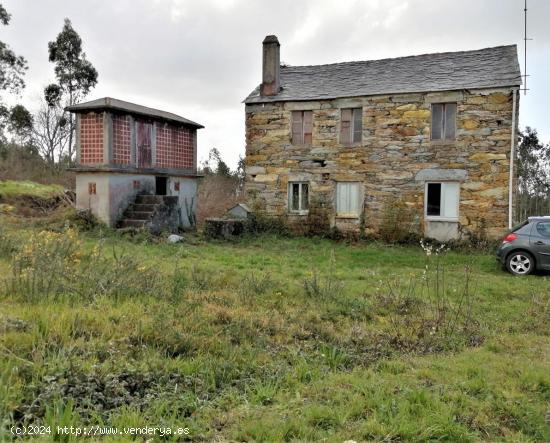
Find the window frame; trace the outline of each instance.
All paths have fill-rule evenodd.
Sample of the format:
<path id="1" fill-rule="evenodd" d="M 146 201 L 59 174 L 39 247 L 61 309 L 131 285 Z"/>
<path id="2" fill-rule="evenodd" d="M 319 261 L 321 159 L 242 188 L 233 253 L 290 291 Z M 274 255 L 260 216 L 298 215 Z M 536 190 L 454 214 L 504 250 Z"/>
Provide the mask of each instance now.
<path id="1" fill-rule="evenodd" d="M 456 141 L 457 137 L 456 130 L 457 132 L 457 126 L 458 102 L 434 102 L 430 104 L 430 142 L 435 143 L 452 143 Z M 433 134 L 434 122 L 434 106 L 442 106 L 442 115 L 443 119 L 441 127 L 442 138 L 434 138 Z M 453 138 L 447 138 L 447 105 L 455 105 L 454 120 L 454 131 Z"/>
<path id="2" fill-rule="evenodd" d="M 340 108 L 340 124 L 339 139 L 339 143 L 346 146 L 361 145 L 363 141 L 363 107 L 352 107 L 350 108 Z M 344 111 L 351 111 L 351 116 L 349 122 L 350 123 L 348 131 L 349 141 L 344 141 L 342 136 L 343 132 L 343 121 L 344 123 L 343 115 Z M 361 129 L 359 133 L 359 140 L 355 141 L 356 126 L 355 128 L 356 118 L 356 114 L 359 114 L 359 120 L 361 124 Z"/>
<path id="3" fill-rule="evenodd" d="M 336 218 L 358 219 L 361 215 L 363 207 L 362 202 L 363 190 L 361 186 L 363 182 L 357 181 L 337 181 L 335 188 L 335 214 Z M 340 212 L 338 206 L 338 199 L 339 195 L 338 188 L 343 185 L 357 185 L 357 213 L 347 212 Z"/>
<path id="4" fill-rule="evenodd" d="M 305 181 L 289 181 L 287 189 L 287 208 L 289 214 L 298 215 L 306 215 L 309 213 L 310 193 L 309 186 L 309 182 Z M 299 191 L 298 202 L 299 208 L 294 210 L 292 203 L 292 185 L 299 185 Z M 303 186 L 306 185 L 308 189 L 307 194 L 307 208 L 305 209 L 302 208 L 302 204 Z"/>
<path id="5" fill-rule="evenodd" d="M 424 198 L 424 219 L 427 221 L 436 221 L 457 222 L 459 221 L 460 213 L 460 182 L 456 181 L 425 181 Z M 445 205 L 445 197 L 446 193 L 444 188 L 446 184 L 457 184 L 456 213 L 456 217 L 452 217 L 443 215 L 428 215 L 428 184 L 441 184 L 440 205 L 440 214 Z"/>

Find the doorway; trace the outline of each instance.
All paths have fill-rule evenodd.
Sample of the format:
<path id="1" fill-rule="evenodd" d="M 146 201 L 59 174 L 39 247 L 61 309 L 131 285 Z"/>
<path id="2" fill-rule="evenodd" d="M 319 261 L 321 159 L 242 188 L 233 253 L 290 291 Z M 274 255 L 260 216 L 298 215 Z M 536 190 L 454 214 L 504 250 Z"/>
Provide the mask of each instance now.
<path id="1" fill-rule="evenodd" d="M 167 177 L 155 177 L 156 187 L 156 195 L 166 195 L 167 193 Z"/>

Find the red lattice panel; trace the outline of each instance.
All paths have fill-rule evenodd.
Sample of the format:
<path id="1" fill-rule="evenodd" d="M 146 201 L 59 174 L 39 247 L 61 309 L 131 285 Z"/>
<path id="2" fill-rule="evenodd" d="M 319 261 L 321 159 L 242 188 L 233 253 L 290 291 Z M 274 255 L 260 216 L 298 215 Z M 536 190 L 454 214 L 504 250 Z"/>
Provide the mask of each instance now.
<path id="1" fill-rule="evenodd" d="M 130 121 L 127 116 L 113 115 L 113 162 L 116 164 L 131 164 L 131 130 Z"/>
<path id="2" fill-rule="evenodd" d="M 157 149 L 156 154 L 156 166 L 164 168 L 190 169 L 194 169 L 195 165 L 194 154 L 195 134 L 195 130 L 184 127 L 178 127 L 166 124 L 158 124 L 156 133 L 157 135 L 156 145 Z"/>
<path id="3" fill-rule="evenodd" d="M 103 141 L 103 113 L 93 113 L 82 114 L 80 118 L 80 164 L 100 164 L 104 162 Z"/>

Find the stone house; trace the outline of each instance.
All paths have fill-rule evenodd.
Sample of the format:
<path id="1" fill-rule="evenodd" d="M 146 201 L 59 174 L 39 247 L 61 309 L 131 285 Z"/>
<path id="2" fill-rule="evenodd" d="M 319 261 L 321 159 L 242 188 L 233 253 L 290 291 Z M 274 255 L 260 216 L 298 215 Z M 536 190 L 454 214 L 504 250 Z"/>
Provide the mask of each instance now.
<path id="1" fill-rule="evenodd" d="M 178 115 L 107 97 L 67 107 L 67 110 L 76 114 L 76 164 L 73 169 L 76 173 L 76 205 L 78 209 L 88 209 L 109 226 L 163 228 L 189 227 L 193 225 L 196 208 L 197 175 L 197 130 L 203 126 Z"/>
<path id="2" fill-rule="evenodd" d="M 439 53 L 380 60 L 338 63 L 314 66 L 280 66 L 279 42 L 275 36 L 267 36 L 263 42 L 263 81 L 245 100 L 246 128 L 246 194 L 251 208 L 264 214 L 281 216 L 294 223 L 303 224 L 314 208 L 322 207 L 330 225 L 343 230 L 377 232 L 387 207 L 398 202 L 408 215 L 406 222 L 426 236 L 444 240 L 473 233 L 500 236 L 512 222 L 515 147 L 517 143 L 518 90 L 522 82 L 515 44 L 470 51 Z"/>

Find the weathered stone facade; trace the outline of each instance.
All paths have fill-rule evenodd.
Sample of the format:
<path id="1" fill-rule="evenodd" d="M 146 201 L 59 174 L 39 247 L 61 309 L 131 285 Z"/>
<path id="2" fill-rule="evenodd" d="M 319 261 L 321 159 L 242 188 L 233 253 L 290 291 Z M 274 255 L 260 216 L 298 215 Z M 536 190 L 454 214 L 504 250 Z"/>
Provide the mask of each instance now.
<path id="1" fill-rule="evenodd" d="M 512 87 L 504 88 L 384 95 L 312 101 L 275 101 L 271 103 L 246 103 L 246 190 L 250 207 L 265 214 L 283 216 L 299 221 L 304 215 L 288 214 L 288 182 L 293 181 L 308 182 L 310 202 L 325 207 L 331 225 L 343 230 L 358 230 L 361 223 L 367 232 L 377 233 L 385 203 L 396 196 L 414 213 L 418 228 L 426 235 L 437 230 L 425 216 L 425 184 L 429 181 L 454 181 L 460 183 L 458 223 L 453 223 L 458 235 L 483 231 L 490 237 L 501 236 L 508 224 L 508 201 L 513 103 Z M 363 214 L 356 218 L 337 218 L 335 210 L 335 190 L 337 181 L 353 181 L 362 183 Z M 451 141 L 432 141 L 430 135 L 432 103 L 456 103 L 456 139 Z M 362 108 L 362 142 L 344 146 L 339 142 L 341 111 L 345 108 Z M 297 110 L 313 110 L 312 145 L 293 145 L 291 141 L 291 112 Z"/>

